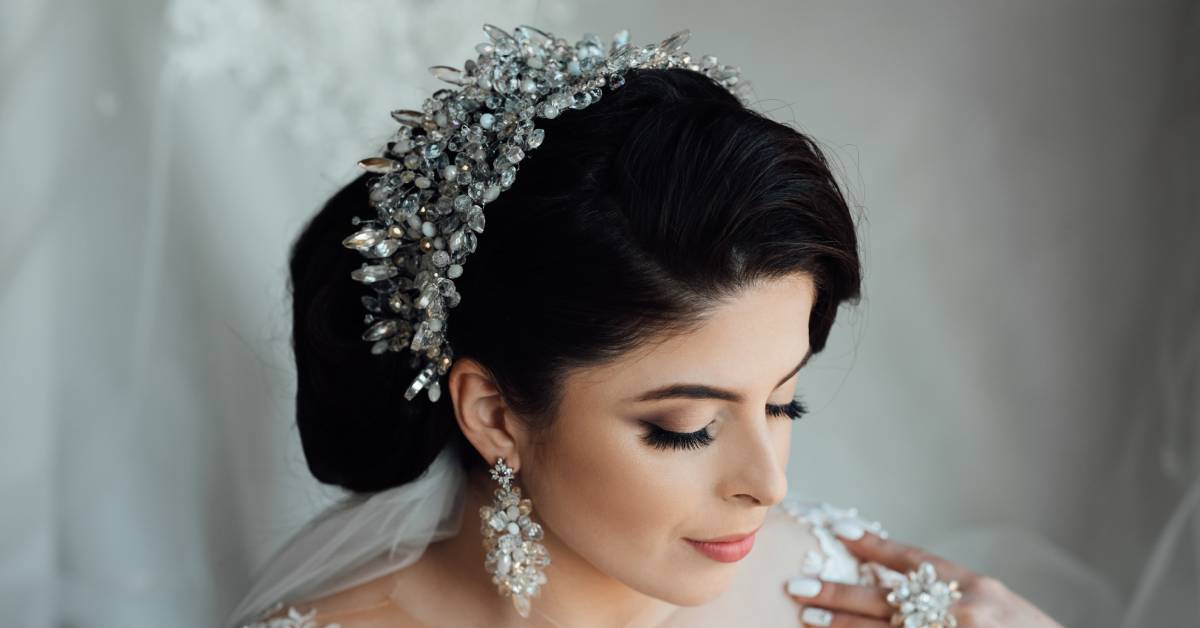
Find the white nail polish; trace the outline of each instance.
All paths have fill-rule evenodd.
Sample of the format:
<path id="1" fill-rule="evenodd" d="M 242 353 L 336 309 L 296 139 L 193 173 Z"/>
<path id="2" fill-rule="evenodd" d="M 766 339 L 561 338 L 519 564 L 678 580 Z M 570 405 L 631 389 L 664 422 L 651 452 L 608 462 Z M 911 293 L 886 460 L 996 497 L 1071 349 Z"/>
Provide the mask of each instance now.
<path id="1" fill-rule="evenodd" d="M 863 537 L 865 530 L 861 524 L 853 520 L 839 520 L 833 526 L 833 533 L 838 536 L 851 540 L 857 540 Z"/>
<path id="2" fill-rule="evenodd" d="M 787 583 L 787 591 L 789 594 L 803 597 L 815 597 L 820 593 L 822 586 L 821 581 L 810 578 L 795 577 L 790 579 Z"/>
<path id="3" fill-rule="evenodd" d="M 805 607 L 800 616 L 802 622 L 809 625 L 820 626 L 829 626 L 832 621 L 832 613 L 825 609 L 810 607 Z"/>

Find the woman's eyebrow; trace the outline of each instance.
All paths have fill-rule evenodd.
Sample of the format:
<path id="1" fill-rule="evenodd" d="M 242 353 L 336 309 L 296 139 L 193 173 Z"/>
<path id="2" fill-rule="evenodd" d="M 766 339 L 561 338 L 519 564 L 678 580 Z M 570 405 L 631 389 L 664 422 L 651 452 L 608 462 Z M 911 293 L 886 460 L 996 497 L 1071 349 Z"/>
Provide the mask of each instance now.
<path id="1" fill-rule="evenodd" d="M 663 400 L 673 398 L 700 399 L 714 399 L 733 402 L 742 402 L 742 394 L 736 392 L 701 384 L 683 383 L 677 383 L 664 386 L 642 393 L 625 401 L 632 403 Z M 794 376 L 811 358 L 812 352 L 810 347 L 797 365 L 779 381 L 775 388 L 777 388 Z"/>

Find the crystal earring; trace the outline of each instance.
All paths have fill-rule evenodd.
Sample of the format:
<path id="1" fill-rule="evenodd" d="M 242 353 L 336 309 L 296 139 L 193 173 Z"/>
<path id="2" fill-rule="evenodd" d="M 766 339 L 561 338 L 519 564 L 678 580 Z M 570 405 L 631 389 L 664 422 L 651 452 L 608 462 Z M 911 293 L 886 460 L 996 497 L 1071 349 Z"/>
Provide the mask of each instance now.
<path id="1" fill-rule="evenodd" d="M 500 457 L 489 473 L 501 486 L 495 490 L 492 505 L 480 507 L 481 527 L 484 546 L 487 550 L 485 566 L 502 596 L 511 597 L 515 608 L 523 618 L 528 618 L 530 611 L 530 599 L 538 594 L 540 587 L 547 581 L 543 568 L 551 562 L 548 553 L 541 541 L 544 535 L 541 525 L 531 520 L 532 502 L 529 498 L 522 499 L 519 487 L 512 484 L 514 472 Z"/>

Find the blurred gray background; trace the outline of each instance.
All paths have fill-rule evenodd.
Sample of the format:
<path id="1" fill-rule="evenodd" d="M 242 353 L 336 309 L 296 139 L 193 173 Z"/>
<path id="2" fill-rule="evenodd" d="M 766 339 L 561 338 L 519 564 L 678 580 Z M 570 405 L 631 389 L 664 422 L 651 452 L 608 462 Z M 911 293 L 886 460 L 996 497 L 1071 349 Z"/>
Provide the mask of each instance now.
<path id="1" fill-rule="evenodd" d="M 749 1 L 745 2 L 386 1 L 134 0 L 108 2 L 8 0 L 0 7 L 0 482 L 0 614 L 11 626 L 213 626 L 233 604 L 271 551 L 335 494 L 307 476 L 293 422 L 285 254 L 302 224 L 394 128 L 387 111 L 415 106 L 438 85 L 425 67 L 462 64 L 489 21 L 506 29 L 527 22 L 569 38 L 627 28 L 638 45 L 690 27 L 688 50 L 742 66 L 768 116 L 813 135 L 829 152 L 862 220 L 867 298 L 840 319 L 827 351 L 813 361 L 799 387 L 814 412 L 795 428 L 790 489 L 795 497 L 857 507 L 898 537 L 1000 578 L 1068 626 L 1192 626 L 1200 614 L 1200 76 L 1200 4 L 1192 2 Z"/>

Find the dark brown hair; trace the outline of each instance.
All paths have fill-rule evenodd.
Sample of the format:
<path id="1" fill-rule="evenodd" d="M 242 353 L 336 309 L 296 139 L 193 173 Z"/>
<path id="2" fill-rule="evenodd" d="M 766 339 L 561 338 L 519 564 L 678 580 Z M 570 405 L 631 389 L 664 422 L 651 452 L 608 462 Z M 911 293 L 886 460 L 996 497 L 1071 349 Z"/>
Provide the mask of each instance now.
<path id="1" fill-rule="evenodd" d="M 699 73 L 681 69 L 639 69 L 628 72 L 625 84 L 583 110 L 568 110 L 554 120 L 537 119 L 546 140 L 522 162 L 514 185 L 485 207 L 487 225 L 456 283 L 463 300 L 449 311 L 447 335 L 457 359 L 474 358 L 491 372 L 508 404 L 535 428 L 552 422 L 566 371 L 615 359 L 653 338 L 689 330 L 715 302 L 758 280 L 802 272 L 813 277 L 818 293 L 809 321 L 809 340 L 814 354 L 823 350 L 840 304 L 860 297 L 861 272 L 855 226 L 848 206 L 820 148 L 805 134 L 744 107 L 726 90 Z M 410 402 L 402 396 L 414 374 L 406 354 L 373 355 L 361 337 L 364 327 L 360 297 L 369 291 L 348 275 L 362 263 L 361 255 L 339 244 L 352 230 L 351 217 L 369 215 L 366 174 L 339 190 L 307 225 L 292 247 L 290 262 L 294 314 L 293 343 L 298 373 L 297 420 L 309 469 L 321 481 L 361 492 L 381 490 L 414 480 L 452 438 L 463 449 L 465 461 L 482 462 L 457 428 L 449 393 L 433 404 L 423 393 Z"/>

